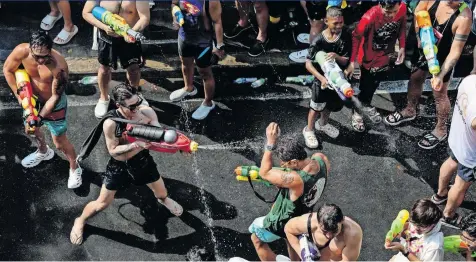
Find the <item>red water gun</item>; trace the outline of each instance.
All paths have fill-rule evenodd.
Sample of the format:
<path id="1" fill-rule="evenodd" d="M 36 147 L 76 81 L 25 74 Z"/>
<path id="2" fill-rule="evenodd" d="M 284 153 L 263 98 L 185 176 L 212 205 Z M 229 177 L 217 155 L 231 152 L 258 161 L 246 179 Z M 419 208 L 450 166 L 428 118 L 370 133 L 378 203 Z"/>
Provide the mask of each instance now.
<path id="1" fill-rule="evenodd" d="M 126 130 L 124 133 L 126 136 L 128 141 L 132 143 L 138 140 L 151 143 L 152 146 L 149 149 L 154 151 L 168 153 L 175 153 L 179 151 L 190 153 L 194 152 L 198 150 L 198 143 L 189 139 L 188 137 L 181 133 L 175 130 L 171 129 L 166 129 L 159 127 L 147 125 L 139 125 L 127 124 Z"/>
<path id="2" fill-rule="evenodd" d="M 17 87 L 17 94 L 20 96 L 22 108 L 24 109 L 24 117 L 26 118 L 26 122 L 28 126 L 27 131 L 29 135 L 34 135 L 36 127 L 40 127 L 40 119 L 38 116 L 38 112 L 35 107 L 37 102 L 37 97 L 33 93 L 33 92 L 29 76 L 24 68 L 19 70 L 15 71 L 15 75 Z"/>

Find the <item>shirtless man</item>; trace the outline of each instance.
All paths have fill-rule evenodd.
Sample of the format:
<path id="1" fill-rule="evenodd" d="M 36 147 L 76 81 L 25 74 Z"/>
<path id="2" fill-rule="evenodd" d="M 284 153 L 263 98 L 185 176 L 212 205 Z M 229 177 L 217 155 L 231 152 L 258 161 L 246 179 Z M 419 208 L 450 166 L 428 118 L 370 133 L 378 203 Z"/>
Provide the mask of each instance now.
<path id="1" fill-rule="evenodd" d="M 183 208 L 179 204 L 169 197 L 163 181 L 157 169 L 156 164 L 149 152 L 150 144 L 139 141 L 130 143 L 123 135 L 127 124 L 113 121 L 110 117 L 121 118 L 126 120 L 130 120 L 149 125 L 160 126 L 155 112 L 149 107 L 142 104 L 142 98 L 137 95 L 135 89 L 127 84 L 121 84 L 113 88 L 112 94 L 118 110 L 113 110 L 108 112 L 93 133 L 104 131 L 107 148 L 111 157 L 103 174 L 103 184 L 98 199 L 87 204 L 83 211 L 82 215 L 75 220 L 70 236 L 71 244 L 80 245 L 83 240 L 83 228 L 88 218 L 108 207 L 112 202 L 117 191 L 126 188 L 132 183 L 136 185 L 147 185 L 153 192 L 159 203 L 168 208 L 174 215 L 179 216 L 183 213 Z M 88 147 L 94 147 L 100 137 L 99 135 L 94 135 L 96 138 L 94 142 L 89 141 Z M 79 159 L 83 161 L 86 156 L 82 148 Z"/>
<path id="2" fill-rule="evenodd" d="M 100 64 L 98 72 L 98 84 L 100 91 L 100 97 L 95 109 L 95 116 L 100 119 L 107 113 L 110 100 L 108 94 L 108 89 L 111 78 L 111 67 L 116 70 L 118 57 L 119 58 L 122 68 L 126 69 L 129 82 L 134 88 L 139 89 L 140 73 L 140 67 L 143 63 L 141 44 L 139 41 L 134 41 L 126 37 L 123 38 L 115 33 L 112 29 L 98 20 L 93 16 L 92 11 L 99 1 L 94 0 L 92 1 L 87 1 L 83 9 L 83 18 L 92 25 L 98 28 L 98 60 Z M 100 1 L 99 5 L 107 10 L 124 18 L 131 28 L 136 31 L 141 32 L 148 26 L 150 19 L 150 10 L 148 1 L 124 1 Z M 147 101 L 142 98 L 144 104 L 148 105 Z"/>
<path id="3" fill-rule="evenodd" d="M 32 34 L 30 39 L 30 43 L 23 43 L 17 46 L 9 56 L 5 62 L 3 72 L 9 86 L 21 105 L 21 99 L 17 93 L 17 89 L 15 76 L 14 72 L 22 66 L 27 72 L 30 77 L 33 93 L 38 97 L 37 108 L 39 113 L 40 125 L 45 124 L 52 135 L 52 139 L 57 149 L 63 152 L 66 156 L 70 164 L 68 184 L 68 188 L 72 189 L 80 186 L 82 182 L 82 170 L 76 163 L 76 153 L 74 148 L 66 136 L 67 126 L 66 116 L 67 104 L 67 98 L 64 92 L 68 82 L 68 66 L 65 60 L 61 54 L 52 48 L 52 39 L 43 31 L 39 31 Z M 54 155 L 54 151 L 46 144 L 44 135 L 40 128 L 36 128 L 34 135 L 36 141 L 38 145 L 38 150 L 30 154 L 20 162 L 26 168 L 31 168 L 36 166 L 44 160 L 48 160 L 52 159 Z M 27 132 L 29 124 L 25 122 L 25 131 Z"/>
<path id="4" fill-rule="evenodd" d="M 355 261 L 359 258 L 362 243 L 363 233 L 361 227 L 355 221 L 348 217 L 344 216 L 340 208 L 333 204 L 324 204 L 317 212 L 303 215 L 289 220 L 284 229 L 289 243 L 297 254 L 301 255 L 301 248 L 299 242 L 298 236 L 305 234 L 312 235 L 311 237 L 308 236 L 309 241 L 314 243 L 320 253 L 320 261 Z"/>
<path id="5" fill-rule="evenodd" d="M 441 72 L 431 80 L 436 107 L 437 117 L 437 123 L 434 130 L 424 135 L 418 143 L 419 146 L 424 149 L 432 149 L 445 140 L 448 136 L 447 125 L 446 125 L 451 105 L 448 97 L 447 90 L 453 69 L 460 57 L 471 30 L 472 22 L 472 17 L 471 10 L 464 1 L 441 1 L 420 1 L 414 13 L 424 10 L 428 11 L 435 30 L 439 32 L 441 36 L 438 41 L 437 45 L 438 49 L 437 58 L 441 66 Z M 420 56 L 418 62 L 413 65 L 412 72 L 408 87 L 407 106 L 401 111 L 396 111 L 385 118 L 384 121 L 387 125 L 396 126 L 408 121 L 415 120 L 417 113 L 417 105 L 423 90 L 423 85 L 429 74 L 427 62 L 420 45 Z M 416 25 L 415 29 L 419 43 L 418 31 L 420 31 Z"/>

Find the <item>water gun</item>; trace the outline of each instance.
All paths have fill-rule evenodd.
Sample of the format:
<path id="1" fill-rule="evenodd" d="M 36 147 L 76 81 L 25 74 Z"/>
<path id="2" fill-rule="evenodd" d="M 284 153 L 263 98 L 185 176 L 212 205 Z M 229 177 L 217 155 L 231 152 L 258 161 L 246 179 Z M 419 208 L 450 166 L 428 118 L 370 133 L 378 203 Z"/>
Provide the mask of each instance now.
<path id="1" fill-rule="evenodd" d="M 416 15 L 417 20 L 417 24 L 420 29 L 419 33 L 423 52 L 428 63 L 429 72 L 434 76 L 440 72 L 440 67 L 439 63 L 437 59 L 437 54 L 438 50 L 436 45 L 437 41 L 434 33 L 430 17 L 428 11 L 419 11 Z"/>
<path id="2" fill-rule="evenodd" d="M 452 236 L 448 236 L 444 237 L 444 252 L 448 252 L 450 253 L 457 254 L 469 251 L 469 248 L 467 244 L 461 239 L 460 235 L 450 235 Z M 471 257 L 475 258 L 476 256 L 476 252 L 472 251 Z"/>
<path id="3" fill-rule="evenodd" d="M 401 210 L 398 214 L 397 218 L 392 222 L 391 228 L 386 235 L 385 242 L 387 243 L 391 242 L 403 231 L 405 223 L 406 223 L 409 217 L 409 212 L 406 210 Z"/>
<path id="4" fill-rule="evenodd" d="M 324 73 L 325 78 L 326 78 L 331 89 L 336 91 L 340 98 L 344 101 L 350 98 L 354 95 L 354 91 L 351 86 L 349 82 L 346 80 L 344 75 L 342 71 L 335 61 L 336 60 L 327 61 L 326 56 L 328 54 L 322 51 L 319 51 L 316 55 L 315 60 L 319 64 L 321 68 Z"/>
<path id="5" fill-rule="evenodd" d="M 134 31 L 127 23 L 124 18 L 116 14 L 114 14 L 99 6 L 93 7 L 92 13 L 94 17 L 110 27 L 115 33 L 124 37 L 128 37 L 134 41 L 140 40 L 145 40 L 145 37 L 139 32 Z"/>
<path id="6" fill-rule="evenodd" d="M 33 92 L 29 76 L 24 68 L 19 70 L 15 71 L 15 75 L 17 87 L 17 93 L 21 100 L 21 104 L 24 111 L 24 116 L 28 125 L 27 130 L 28 135 L 34 135 L 36 127 L 40 126 L 40 120 L 38 116 L 38 112 L 35 107 L 37 103 L 37 97 L 33 93 Z"/>
<path id="7" fill-rule="evenodd" d="M 272 184 L 265 180 L 261 178 L 259 174 L 260 168 L 256 166 L 239 166 L 233 171 L 235 172 L 237 181 L 248 181 L 248 176 L 253 181 L 261 182 L 267 186 L 272 186 Z"/>
<path id="8" fill-rule="evenodd" d="M 125 134 L 129 142 L 132 143 L 138 140 L 146 142 L 150 142 L 152 146 L 149 149 L 154 151 L 168 153 L 175 153 L 179 151 L 190 153 L 194 152 L 198 150 L 198 143 L 189 139 L 188 137 L 181 133 L 171 129 L 166 129 L 159 127 L 147 125 L 137 125 L 127 124 Z"/>
<path id="9" fill-rule="evenodd" d="M 321 255 L 318 248 L 317 247 L 314 243 L 309 241 L 307 235 L 301 235 L 298 237 L 301 250 L 300 251 L 301 261 L 309 262 L 314 261 L 319 261 L 321 256 Z"/>
<path id="10" fill-rule="evenodd" d="M 184 22 L 184 17 L 180 8 L 181 7 L 179 7 L 175 5 L 172 9 L 172 13 L 174 18 L 175 18 L 177 23 L 181 26 L 183 26 Z"/>

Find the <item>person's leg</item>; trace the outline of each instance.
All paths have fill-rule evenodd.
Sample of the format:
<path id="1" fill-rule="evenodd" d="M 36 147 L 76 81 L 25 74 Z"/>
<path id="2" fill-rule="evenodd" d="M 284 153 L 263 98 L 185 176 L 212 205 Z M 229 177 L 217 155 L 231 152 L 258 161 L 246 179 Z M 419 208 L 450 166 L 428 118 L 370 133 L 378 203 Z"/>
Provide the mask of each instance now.
<path id="1" fill-rule="evenodd" d="M 140 69 L 139 64 L 131 64 L 126 68 L 127 74 L 127 78 L 131 86 L 137 89 L 139 86 L 140 79 L 141 77 L 141 73 Z"/>
<path id="2" fill-rule="evenodd" d="M 263 242 L 257 237 L 255 233 L 251 234 L 251 239 L 257 253 L 261 261 L 276 261 L 276 255 L 271 249 L 268 244 Z"/>
<path id="3" fill-rule="evenodd" d="M 448 196 L 448 190 L 449 184 L 453 175 L 456 171 L 457 169 L 458 163 L 450 157 L 442 164 L 440 168 L 439 179 L 438 187 L 438 191 L 437 193 L 438 197 L 445 198 Z"/>
<path id="4" fill-rule="evenodd" d="M 212 106 L 212 101 L 214 96 L 215 86 L 215 81 L 211 67 L 209 66 L 210 67 L 202 68 L 198 68 L 198 71 L 203 80 L 205 94 L 205 98 L 203 104 L 207 106 Z"/>
<path id="5" fill-rule="evenodd" d="M 326 108 L 320 113 L 319 124 L 320 126 L 324 126 L 328 124 L 329 116 L 330 118 L 331 111 L 330 111 Z"/>
<path id="6" fill-rule="evenodd" d="M 58 3 L 55 1 L 49 0 L 50 10 L 49 16 L 50 15 L 54 17 L 58 17 L 59 13 L 60 15 L 60 10 L 58 6 Z"/>
<path id="7" fill-rule="evenodd" d="M 99 196 L 97 200 L 90 202 L 86 205 L 80 217 L 76 218 L 70 236 L 70 240 L 72 244 L 79 245 L 83 242 L 83 230 L 87 220 L 88 219 L 96 214 L 101 211 L 107 208 L 112 202 L 114 198 L 116 191 L 108 190 L 105 185 L 102 185 L 101 191 Z"/>
<path id="8" fill-rule="evenodd" d="M 268 36 L 267 37 L 267 32 L 269 17 L 268 7 L 265 1 L 256 1 L 254 4 L 255 11 L 256 13 L 256 17 L 259 29 L 259 31 L 256 39 L 262 42 L 264 42 L 267 40 Z"/>
<path id="9" fill-rule="evenodd" d="M 62 13 L 64 21 L 64 29 L 69 32 L 73 32 L 74 28 L 74 25 L 72 21 L 70 4 L 68 0 L 61 0 L 57 2 L 57 6 L 60 12 Z"/>
<path id="10" fill-rule="evenodd" d="M 107 66 L 103 65 L 100 65 L 98 71 L 98 84 L 100 91 L 100 97 L 99 99 L 103 101 L 109 101 L 109 96 L 108 94 L 109 84 L 111 80 L 111 68 Z"/>
<path id="11" fill-rule="evenodd" d="M 183 213 L 183 209 L 181 205 L 177 203 L 177 202 L 169 197 L 168 198 L 168 193 L 163 180 L 161 176 L 157 181 L 147 184 L 147 185 L 153 192 L 159 203 L 163 205 L 173 214 L 177 216 L 179 216 Z"/>
<path id="12" fill-rule="evenodd" d="M 443 212 L 443 216 L 446 218 L 453 218 L 456 212 L 455 212 L 457 208 L 461 205 L 464 199 L 466 193 L 472 182 L 469 182 L 465 181 L 458 175 L 457 177 L 456 175 L 455 183 L 451 188 L 448 193 L 448 199 L 447 203 Z"/>
<path id="13" fill-rule="evenodd" d="M 39 153 L 44 154 L 47 152 L 48 148 L 46 142 L 44 132 L 41 130 L 42 129 L 37 127 L 35 130 L 34 137 L 34 139 L 37 145 Z"/>
<path id="14" fill-rule="evenodd" d="M 308 118 L 307 131 L 314 131 L 314 126 L 316 121 L 320 115 L 320 112 L 316 111 L 312 109 L 310 109 L 308 114 Z"/>
<path id="15" fill-rule="evenodd" d="M 52 134 L 52 139 L 57 149 L 65 154 L 69 162 L 70 169 L 75 171 L 78 167 L 78 166 L 76 162 L 76 158 L 77 156 L 74 147 L 70 142 L 66 136 L 66 134 L 63 134 L 59 136 L 56 136 Z"/>
<path id="16" fill-rule="evenodd" d="M 182 64 L 182 72 L 185 85 L 184 88 L 186 91 L 191 92 L 194 90 L 193 80 L 194 70 L 195 70 L 194 59 L 193 57 L 180 57 Z"/>
<path id="17" fill-rule="evenodd" d="M 417 109 L 418 103 L 423 91 L 423 85 L 428 75 L 428 72 L 421 69 L 417 69 L 413 74 L 412 72 L 408 85 L 407 104 L 405 108 L 400 112 L 404 118 L 411 117 L 415 116 L 417 113 Z"/>
<path id="18" fill-rule="evenodd" d="M 441 138 L 447 135 L 447 122 L 451 106 L 447 92 L 449 81 L 446 81 L 443 85 L 440 91 L 433 90 L 434 99 L 435 99 L 437 118 L 437 123 L 435 128 L 432 133 L 437 137 Z"/>
<path id="19" fill-rule="evenodd" d="M 235 2 L 239 15 L 239 19 L 238 24 L 242 27 L 247 27 L 249 24 L 249 12 L 250 2 L 246 0 L 245 1 L 241 0 L 236 0 Z"/>

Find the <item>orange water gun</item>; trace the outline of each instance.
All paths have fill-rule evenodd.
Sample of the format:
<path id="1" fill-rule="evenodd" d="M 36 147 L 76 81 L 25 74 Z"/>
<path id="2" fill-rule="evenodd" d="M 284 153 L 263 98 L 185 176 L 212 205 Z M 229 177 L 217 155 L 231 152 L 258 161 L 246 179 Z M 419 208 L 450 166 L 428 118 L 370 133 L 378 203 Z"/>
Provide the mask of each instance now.
<path id="1" fill-rule="evenodd" d="M 37 109 L 35 107 L 37 103 L 37 97 L 33 93 L 29 75 L 27 73 L 25 69 L 20 69 L 15 71 L 15 75 L 17 87 L 17 93 L 21 100 L 21 104 L 24 111 L 24 117 L 28 126 L 27 131 L 29 135 L 34 135 L 36 127 L 40 127 L 40 120 Z"/>

